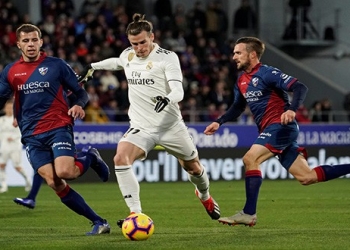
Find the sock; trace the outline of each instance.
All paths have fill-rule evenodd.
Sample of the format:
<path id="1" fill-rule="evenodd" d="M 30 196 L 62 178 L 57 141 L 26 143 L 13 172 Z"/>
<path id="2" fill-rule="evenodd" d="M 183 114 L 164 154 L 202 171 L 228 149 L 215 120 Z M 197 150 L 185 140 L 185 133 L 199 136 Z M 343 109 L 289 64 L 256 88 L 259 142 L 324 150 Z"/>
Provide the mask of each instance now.
<path id="1" fill-rule="evenodd" d="M 199 193 L 199 198 L 204 201 L 209 199 L 210 198 L 209 189 L 209 179 L 205 168 L 201 165 L 202 169 L 202 173 L 198 176 L 196 176 L 188 174 L 188 178 L 196 187 Z"/>
<path id="2" fill-rule="evenodd" d="M 245 179 L 246 199 L 246 203 L 243 209 L 243 212 L 247 214 L 252 215 L 256 214 L 256 211 L 257 203 L 260 187 L 262 183 L 262 178 L 261 171 L 259 170 L 250 170 L 245 173 Z"/>
<path id="3" fill-rule="evenodd" d="M 7 189 L 7 185 L 6 178 L 7 180 L 6 175 L 6 170 L 1 168 L 0 171 L 0 185 L 2 189 Z"/>
<path id="4" fill-rule="evenodd" d="M 31 189 L 27 197 L 25 198 L 30 199 L 31 199 L 35 201 L 36 199 L 36 197 L 43 182 L 43 178 L 37 173 L 34 174 L 34 175 Z"/>
<path id="5" fill-rule="evenodd" d="M 126 203 L 130 210 L 130 212 L 141 213 L 142 211 L 140 199 L 140 188 L 139 183 L 134 173 L 131 165 L 127 165 L 129 166 L 115 166 L 115 172 L 118 184 L 121 192 Z"/>
<path id="6" fill-rule="evenodd" d="M 76 159 L 75 157 L 75 164 L 80 170 L 80 176 L 82 176 L 89 168 L 92 164 L 96 164 L 96 160 L 92 155 L 88 154 L 85 152 L 79 152 L 77 155 Z"/>
<path id="7" fill-rule="evenodd" d="M 69 185 L 67 184 L 65 188 L 61 192 L 55 193 L 61 198 L 61 202 L 63 203 L 69 208 L 78 214 L 83 216 L 93 222 L 96 221 L 102 221 L 103 219 L 99 216 L 90 208 L 81 195 L 80 195 L 72 189 L 71 189 Z"/>
<path id="8" fill-rule="evenodd" d="M 319 182 L 323 182 L 334 179 L 339 177 L 350 173 L 350 164 L 343 164 L 339 165 L 322 165 L 314 168 L 315 171 L 317 175 L 318 181 Z"/>

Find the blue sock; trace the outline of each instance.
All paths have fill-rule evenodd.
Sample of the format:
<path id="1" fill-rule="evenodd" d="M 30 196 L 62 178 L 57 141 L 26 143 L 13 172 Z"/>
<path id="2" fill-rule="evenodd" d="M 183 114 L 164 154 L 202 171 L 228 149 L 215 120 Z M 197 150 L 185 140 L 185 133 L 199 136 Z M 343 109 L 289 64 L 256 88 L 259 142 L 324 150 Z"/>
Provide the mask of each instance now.
<path id="1" fill-rule="evenodd" d="M 243 209 L 244 213 L 252 215 L 256 214 L 257 203 L 260 187 L 262 183 L 262 179 L 261 172 L 260 170 L 250 170 L 245 173 L 245 178 L 246 198 L 246 203 Z"/>
<path id="2" fill-rule="evenodd" d="M 31 189 L 27 197 L 25 198 L 30 199 L 31 199 L 35 201 L 36 199 L 36 197 L 43 182 L 43 178 L 37 173 L 35 173 L 33 179 L 33 181 Z"/>
<path id="3" fill-rule="evenodd" d="M 104 220 L 94 212 L 85 201 L 81 195 L 80 195 L 72 189 L 71 189 L 69 185 L 67 185 L 64 190 L 56 194 L 61 198 L 61 202 L 63 203 L 69 208 L 78 214 L 83 216 L 93 222 L 95 221 L 99 221 Z"/>
<path id="4" fill-rule="evenodd" d="M 350 164 L 342 164 L 340 165 L 322 165 L 314 168 L 314 169 L 316 172 L 318 179 L 319 182 L 322 182 L 334 179 L 350 173 Z"/>

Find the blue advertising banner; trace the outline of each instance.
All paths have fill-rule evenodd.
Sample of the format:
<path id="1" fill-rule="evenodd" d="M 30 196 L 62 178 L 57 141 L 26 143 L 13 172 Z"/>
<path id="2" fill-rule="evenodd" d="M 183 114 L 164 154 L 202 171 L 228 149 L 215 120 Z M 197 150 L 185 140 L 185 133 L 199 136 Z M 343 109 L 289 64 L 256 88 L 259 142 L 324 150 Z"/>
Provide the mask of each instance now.
<path id="1" fill-rule="evenodd" d="M 194 141 L 198 148 L 249 148 L 259 134 L 255 125 L 223 125 L 214 135 L 210 136 L 205 135 L 203 132 L 207 124 L 205 125 L 189 125 L 188 127 L 189 131 L 192 136 Z M 350 146 L 350 125 L 339 124 L 329 125 L 322 124 L 320 125 L 301 125 L 298 141 L 300 146 Z M 121 125 L 115 124 L 113 125 L 76 125 L 74 128 L 75 141 L 78 149 L 88 144 L 101 149 L 115 149 L 118 142 L 129 127 L 125 124 Z"/>

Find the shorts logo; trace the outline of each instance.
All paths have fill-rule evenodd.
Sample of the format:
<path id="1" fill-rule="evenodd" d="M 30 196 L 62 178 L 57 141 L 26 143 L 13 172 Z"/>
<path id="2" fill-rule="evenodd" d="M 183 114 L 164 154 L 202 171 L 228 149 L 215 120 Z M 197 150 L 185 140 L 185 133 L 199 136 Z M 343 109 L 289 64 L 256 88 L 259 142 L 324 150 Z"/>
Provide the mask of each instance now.
<path id="1" fill-rule="evenodd" d="M 48 71 L 48 68 L 46 67 L 42 67 L 38 69 L 40 74 L 44 76 Z"/>

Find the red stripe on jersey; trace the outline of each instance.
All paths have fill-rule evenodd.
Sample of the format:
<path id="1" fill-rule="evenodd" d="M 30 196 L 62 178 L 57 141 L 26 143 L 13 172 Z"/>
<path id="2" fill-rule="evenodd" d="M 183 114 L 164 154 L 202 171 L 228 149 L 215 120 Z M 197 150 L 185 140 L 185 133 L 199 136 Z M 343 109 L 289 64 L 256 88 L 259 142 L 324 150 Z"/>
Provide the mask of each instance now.
<path id="1" fill-rule="evenodd" d="M 281 98 L 276 92 L 272 92 L 269 100 L 266 106 L 266 108 L 260 124 L 260 131 L 258 132 L 261 132 L 268 126 L 272 124 L 279 123 L 281 123 L 281 116 L 280 114 L 284 113 L 284 106 L 285 106 L 284 102 Z"/>
<path id="2" fill-rule="evenodd" d="M 42 133 L 48 131 L 48 127 L 51 130 L 57 128 L 63 127 L 67 125 L 71 125 L 73 124 L 72 119 L 72 117 L 68 116 L 68 106 L 65 101 L 63 95 L 63 86 L 60 86 L 58 93 L 58 95 L 53 101 L 47 113 L 43 116 L 41 118 L 38 122 L 34 131 L 33 134 L 34 135 Z"/>

